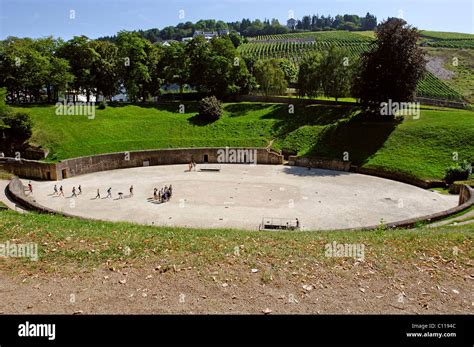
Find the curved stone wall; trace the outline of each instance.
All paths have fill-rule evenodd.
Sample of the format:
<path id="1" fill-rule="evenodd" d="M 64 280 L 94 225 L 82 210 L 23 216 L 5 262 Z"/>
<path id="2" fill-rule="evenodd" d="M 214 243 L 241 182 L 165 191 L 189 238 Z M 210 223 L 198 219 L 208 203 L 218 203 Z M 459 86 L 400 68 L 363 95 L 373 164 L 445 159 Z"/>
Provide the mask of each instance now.
<path id="1" fill-rule="evenodd" d="M 81 157 L 65 160 L 58 163 L 46 163 L 37 161 L 9 158 L 1 158 L 0 163 L 0 168 L 21 177 L 34 179 L 47 180 L 58 180 L 79 175 L 101 171 L 146 166 L 162 165 L 183 164 L 189 163 L 192 160 L 199 164 L 206 163 L 218 163 L 219 151 L 227 150 L 224 148 L 185 148 L 183 149 L 168 149 L 122 152 Z M 265 148 L 227 148 L 230 150 L 251 151 L 255 151 L 257 164 L 283 164 L 283 156 L 275 151 Z"/>
<path id="2" fill-rule="evenodd" d="M 459 205 L 454 208 L 429 215 L 385 224 L 384 227 L 388 229 L 397 228 L 410 228 L 418 225 L 416 224 L 433 222 L 463 211 L 474 205 L 474 190 L 465 184 L 461 189 L 459 199 Z M 75 216 L 48 208 L 36 202 L 34 198 L 30 197 L 25 194 L 25 188 L 21 182 L 16 176 L 10 182 L 7 188 L 8 195 L 17 203 L 31 210 L 43 213 L 47 213 L 56 214 L 68 217 L 83 219 L 88 219 L 81 217 Z M 350 228 L 344 230 L 372 230 L 380 228 L 382 225 L 374 225 L 357 228 Z"/>

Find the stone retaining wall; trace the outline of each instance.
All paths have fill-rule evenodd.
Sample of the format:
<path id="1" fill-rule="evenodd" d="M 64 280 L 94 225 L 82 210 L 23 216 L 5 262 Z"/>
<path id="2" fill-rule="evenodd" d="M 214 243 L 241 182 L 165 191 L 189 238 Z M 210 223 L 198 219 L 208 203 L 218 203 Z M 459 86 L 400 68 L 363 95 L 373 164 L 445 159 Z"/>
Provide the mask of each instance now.
<path id="1" fill-rule="evenodd" d="M 82 157 L 62 161 L 58 163 L 47 163 L 29 160 L 16 160 L 12 158 L 2 158 L 0 161 L 0 169 L 7 171 L 21 177 L 34 179 L 47 180 L 58 180 L 79 175 L 101 171 L 147 166 L 161 165 L 184 164 L 188 163 L 192 160 L 199 164 L 206 163 L 218 163 L 219 150 L 225 150 L 225 148 L 186 148 L 184 149 L 167 149 L 123 152 Z M 229 149 L 255 151 L 257 156 L 257 164 L 283 164 L 283 156 L 275 151 L 264 148 L 229 148 Z"/>
<path id="2" fill-rule="evenodd" d="M 332 159 L 328 159 L 315 157 L 307 157 L 289 156 L 288 161 L 288 165 L 307 167 L 325 169 L 329 170 L 342 171 L 349 171 L 351 167 L 351 162 Z"/>
<path id="3" fill-rule="evenodd" d="M 423 223 L 429 223 L 443 219 L 463 211 L 473 206 L 474 206 L 474 189 L 473 189 L 466 185 L 463 185 L 461 189 L 459 202 L 458 206 L 450 209 L 429 215 L 424 216 L 395 222 L 383 224 L 386 229 L 404 228 L 411 228 Z M 344 229 L 347 230 L 373 230 L 377 229 L 381 227 L 381 225 L 375 225 L 371 226 L 356 228 Z"/>
<path id="4" fill-rule="evenodd" d="M 474 205 L 474 190 L 465 184 L 461 189 L 459 199 L 459 206 L 443 211 L 429 215 L 405 220 L 384 224 L 384 227 L 388 229 L 401 228 L 410 228 L 418 225 L 416 224 L 433 222 L 450 216 L 463 211 Z M 87 220 L 88 218 L 74 216 L 66 213 L 53 210 L 43 206 L 35 201 L 33 197 L 30 197 L 25 194 L 25 188 L 21 182 L 17 177 L 14 177 L 7 187 L 7 192 L 10 198 L 20 205 L 34 211 L 42 213 L 58 214 L 59 215 Z M 345 230 L 374 230 L 380 228 L 382 225 L 374 225 L 364 227 L 344 229 Z"/>
<path id="5" fill-rule="evenodd" d="M 33 160 L 22 159 L 6 158 L 0 158 L 0 170 L 8 172 L 21 177 L 44 180 L 55 180 L 57 176 L 56 173 L 56 164 L 45 163 Z"/>
<path id="6" fill-rule="evenodd" d="M 297 104 L 301 104 L 310 105 L 314 104 L 329 105 L 354 106 L 359 104 L 352 102 L 336 102 L 332 100 L 320 100 L 312 99 L 298 98 L 279 96 L 273 96 L 251 95 L 240 95 L 242 96 L 237 96 L 227 101 L 232 102 L 259 102 L 274 103 Z"/>
<path id="7" fill-rule="evenodd" d="M 438 180 L 423 180 L 404 173 L 387 171 L 381 169 L 371 168 L 365 168 L 356 166 L 352 166 L 350 171 L 357 173 L 374 176 L 385 178 L 392 180 L 401 182 L 416 186 L 425 189 L 440 187 L 445 187 L 446 185 L 444 181 Z"/>

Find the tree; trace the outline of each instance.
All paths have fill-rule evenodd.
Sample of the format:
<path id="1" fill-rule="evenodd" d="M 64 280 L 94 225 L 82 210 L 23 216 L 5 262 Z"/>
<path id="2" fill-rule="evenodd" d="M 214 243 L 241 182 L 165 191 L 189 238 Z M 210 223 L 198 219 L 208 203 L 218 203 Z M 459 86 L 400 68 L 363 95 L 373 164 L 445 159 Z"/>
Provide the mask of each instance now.
<path id="1" fill-rule="evenodd" d="M 154 47 L 149 41 L 141 37 L 138 33 L 122 31 L 117 36 L 118 53 L 120 62 L 119 64 L 120 78 L 127 91 L 128 96 L 133 103 L 139 100 L 145 101 L 150 91 L 149 83 L 153 80 L 152 71 L 152 65 L 159 62 L 154 58 L 151 65 L 149 58 L 156 54 Z"/>
<path id="2" fill-rule="evenodd" d="M 425 71 L 425 65 L 424 52 L 417 45 L 419 34 L 416 28 L 409 27 L 403 19 L 392 18 L 378 26 L 376 32 L 376 42 L 370 50 L 362 55 L 361 66 L 354 82 L 353 94 L 360 99 L 361 104 L 373 112 L 381 108 L 381 103 L 391 102 L 400 102 L 413 101 L 417 84 Z"/>
<path id="3" fill-rule="evenodd" d="M 91 46 L 97 55 L 94 60 L 91 67 L 91 73 L 93 77 L 92 85 L 96 88 L 97 94 L 103 95 L 105 99 L 110 98 L 118 92 L 119 88 L 119 64 L 118 47 L 113 43 L 95 40 L 91 42 Z"/>
<path id="4" fill-rule="evenodd" d="M 244 61 L 240 56 L 229 37 L 215 37 L 208 43 L 203 37 L 197 37 L 187 44 L 186 49 L 186 54 L 189 59 L 189 84 L 195 87 L 199 90 L 205 92 L 221 97 L 230 94 L 239 94 L 248 92 L 252 84 L 252 79 L 250 74 Z"/>
<path id="5" fill-rule="evenodd" d="M 338 98 L 348 96 L 350 93 L 353 73 L 352 67 L 354 66 L 349 59 L 349 52 L 345 49 L 344 49 L 333 46 L 323 55 L 319 68 L 319 76 L 321 76 L 321 85 L 323 93 L 326 97 L 334 97 L 337 103 Z"/>
<path id="6" fill-rule="evenodd" d="M 322 57 L 320 53 L 317 52 L 304 57 L 300 64 L 297 82 L 297 88 L 299 96 L 303 97 L 306 96 L 311 97 L 315 97 L 319 95 L 321 91 L 322 77 L 320 68 Z"/>
<path id="7" fill-rule="evenodd" d="M 211 53 L 210 49 L 210 45 L 206 42 L 205 38 L 201 36 L 197 36 L 187 43 L 185 50 L 185 54 L 189 59 L 189 78 L 188 83 L 197 89 L 197 90 L 202 91 L 205 89 L 206 81 L 206 73 L 208 64 L 206 63 L 209 61 Z"/>
<path id="8" fill-rule="evenodd" d="M 0 85 L 7 87 L 11 101 L 23 102 L 40 101 L 43 86 L 45 85 L 49 72 L 50 63 L 47 57 L 37 50 L 32 39 L 21 39 L 10 37 L 3 43 L 0 55 Z"/>
<path id="9" fill-rule="evenodd" d="M 5 88 L 0 88 L 0 148 L 12 152 L 16 148 L 22 146 L 24 142 L 30 138 L 32 134 L 32 122 L 28 114 L 23 112 L 14 112 L 11 108 L 6 105 L 6 96 L 7 92 Z"/>
<path id="10" fill-rule="evenodd" d="M 32 133 L 32 122 L 28 114 L 23 112 L 10 112 L 2 117 L 2 121 L 6 128 L 4 129 L 5 139 L 7 143 L 14 144 L 22 144 L 31 137 Z"/>
<path id="11" fill-rule="evenodd" d="M 242 38 L 239 34 L 235 32 L 231 32 L 229 35 L 229 37 L 233 44 L 235 48 L 238 48 L 242 43 Z"/>
<path id="12" fill-rule="evenodd" d="M 361 19 L 361 30 L 373 30 L 376 28 L 377 24 L 377 18 L 369 13 L 367 13 L 365 17 Z"/>
<path id="13" fill-rule="evenodd" d="M 285 76 L 285 80 L 286 80 L 288 84 L 296 82 L 298 69 L 297 68 L 290 60 L 282 58 L 283 59 L 279 59 L 279 65 L 280 67 L 283 71 Z"/>
<path id="14" fill-rule="evenodd" d="M 279 95 L 283 94 L 286 90 L 288 84 L 285 78 L 285 74 L 280 65 L 280 62 L 276 59 L 260 61 L 255 65 L 254 70 L 255 77 L 260 89 L 266 96 L 273 95 Z"/>
<path id="15" fill-rule="evenodd" d="M 94 89 L 94 77 L 92 73 L 92 67 L 96 59 L 98 59 L 98 55 L 93 48 L 89 39 L 85 36 L 78 37 L 76 36 L 61 46 L 58 53 L 61 58 L 68 60 L 71 68 L 71 71 L 75 78 L 71 85 L 74 88 L 76 93 L 85 91 L 88 102 L 91 93 Z M 74 98 L 77 96 L 74 93 Z"/>
<path id="16" fill-rule="evenodd" d="M 171 43 L 170 46 L 164 48 L 163 54 L 160 60 L 159 65 L 159 70 L 161 70 L 165 83 L 170 84 L 177 84 L 180 89 L 180 94 L 182 98 L 184 85 L 189 82 L 189 71 L 190 73 L 189 59 L 186 53 L 185 46 L 181 43 Z"/>

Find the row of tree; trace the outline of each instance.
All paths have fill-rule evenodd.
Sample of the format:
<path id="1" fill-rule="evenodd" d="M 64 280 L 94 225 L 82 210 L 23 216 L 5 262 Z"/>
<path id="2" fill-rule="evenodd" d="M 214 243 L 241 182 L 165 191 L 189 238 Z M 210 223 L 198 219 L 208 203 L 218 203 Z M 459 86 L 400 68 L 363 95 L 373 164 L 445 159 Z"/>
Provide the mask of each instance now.
<path id="1" fill-rule="evenodd" d="M 74 38 L 66 42 L 50 38 L 33 40 L 28 38 L 21 39 L 12 37 L 0 42 L 0 85 L 7 88 L 9 102 L 25 102 L 56 101 L 59 95 L 64 93 L 69 94 L 102 95 L 107 99 L 125 89 L 131 101 L 147 100 L 150 96 L 158 96 L 163 85 L 177 84 L 182 89 L 185 84 L 193 86 L 196 90 L 222 96 L 232 93 L 246 93 L 251 89 L 254 80 L 229 37 L 217 37 L 208 42 L 202 37 L 197 37 L 187 44 L 175 42 L 168 46 L 153 43 L 132 32 L 119 32 L 115 43 L 101 40 L 91 40 L 84 36 Z"/>
<path id="2" fill-rule="evenodd" d="M 159 96 L 163 86 L 177 85 L 182 93 L 184 86 L 188 85 L 198 91 L 214 95 L 220 98 L 230 95 L 245 94 L 257 88 L 266 95 L 283 95 L 289 83 L 295 82 L 299 95 L 313 97 L 321 95 L 337 99 L 347 96 L 355 96 L 366 108 L 377 109 L 381 103 L 390 100 L 397 102 L 413 100 L 418 82 L 425 70 L 425 61 L 422 50 L 417 46 L 418 32 L 401 19 L 391 18 L 377 27 L 375 44 L 360 60 L 356 59 L 344 48 L 332 47 L 325 52 L 313 54 L 302 59 L 298 73 L 295 66 L 285 59 L 261 60 L 241 58 L 230 37 L 215 37 L 209 42 L 199 36 L 186 43 L 174 42 L 168 45 L 154 44 L 133 32 L 119 32 L 116 43 L 79 37 L 66 42 L 50 38 L 37 40 L 10 38 L 0 44 L 0 87 L 7 87 L 9 100 L 15 102 L 40 101 L 44 99 L 55 101 L 60 92 L 102 95 L 108 99 L 124 87 L 131 101 L 145 101 L 151 96 Z"/>
<path id="3" fill-rule="evenodd" d="M 347 30 L 351 31 L 364 30 L 374 30 L 377 25 L 377 18 L 368 12 L 365 17 L 360 17 L 357 15 L 337 15 L 334 17 L 329 16 L 309 15 L 303 16 L 302 19 L 296 22 L 296 29 L 299 30 L 311 31 L 334 30 Z"/>
<path id="4" fill-rule="evenodd" d="M 227 22 L 212 20 L 200 20 L 195 23 L 190 22 L 180 23 L 175 26 L 169 26 L 162 29 L 155 28 L 147 30 L 141 30 L 137 31 L 141 36 L 153 43 L 166 40 L 180 40 L 185 37 L 191 37 L 195 31 L 217 31 L 228 30 L 232 32 L 237 32 L 246 37 L 251 37 L 261 35 L 270 35 L 283 34 L 292 31 L 311 31 L 334 30 L 373 30 L 377 25 L 377 18 L 368 12 L 364 18 L 357 15 L 348 15 L 350 14 L 331 16 L 307 15 L 296 21 L 295 28 L 288 28 L 286 23 L 280 23 L 278 19 L 252 20 L 244 18 L 240 21 L 231 22 Z M 114 42 L 118 36 L 105 36 L 100 39 Z"/>
<path id="5" fill-rule="evenodd" d="M 304 57 L 300 63 L 296 85 L 300 97 L 315 97 L 323 95 L 337 100 L 342 97 L 352 96 L 357 98 L 366 111 L 380 115 L 381 104 L 391 101 L 395 103 L 413 101 L 415 96 L 418 81 L 424 76 L 426 63 L 424 53 L 417 44 L 419 34 L 417 30 L 407 25 L 404 20 L 396 18 L 390 18 L 379 26 L 376 33 L 376 43 L 359 59 L 354 58 L 347 49 L 334 46 L 324 52 L 318 52 Z M 257 82 L 262 92 L 266 95 L 280 95 L 286 89 L 288 80 L 281 61 L 275 59 L 266 61 L 259 61 L 254 67 Z M 392 117 L 393 113 L 386 116 Z"/>

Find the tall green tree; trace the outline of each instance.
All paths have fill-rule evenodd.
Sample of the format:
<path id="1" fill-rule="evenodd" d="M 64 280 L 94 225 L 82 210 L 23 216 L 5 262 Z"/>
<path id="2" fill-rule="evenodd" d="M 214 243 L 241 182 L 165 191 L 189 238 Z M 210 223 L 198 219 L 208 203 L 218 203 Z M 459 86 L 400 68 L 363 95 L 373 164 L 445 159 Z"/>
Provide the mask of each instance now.
<path id="1" fill-rule="evenodd" d="M 360 99 L 360 103 L 372 111 L 376 111 L 380 108 L 381 104 L 389 101 L 396 102 L 402 102 L 413 101 L 415 94 L 417 83 L 424 76 L 426 62 L 424 58 L 424 53 L 417 43 L 419 36 L 417 29 L 407 25 L 404 20 L 397 18 L 391 18 L 379 25 L 376 31 L 376 41 L 371 50 L 363 54 L 361 60 L 361 67 L 355 79 L 353 94 Z"/>
<path id="2" fill-rule="evenodd" d="M 66 42 L 59 50 L 59 56 L 69 61 L 71 71 L 74 76 L 74 80 L 72 83 L 72 87 L 74 90 L 74 101 L 79 93 L 85 93 L 89 102 L 90 94 L 95 91 L 94 84 L 93 66 L 95 62 L 99 57 L 90 40 L 85 36 L 75 36 L 74 38 Z"/>
<path id="3" fill-rule="evenodd" d="M 159 63 L 159 70 L 162 71 L 162 75 L 166 84 L 177 84 L 180 89 L 180 94 L 182 98 L 184 86 L 188 83 L 190 71 L 189 59 L 186 53 L 184 45 L 181 43 L 175 42 L 177 43 L 171 43 L 170 46 L 165 47 Z"/>
<path id="4" fill-rule="evenodd" d="M 320 67 L 322 59 L 321 53 L 317 52 L 316 53 L 310 54 L 304 57 L 300 64 L 297 81 L 297 85 L 298 95 L 302 97 L 306 96 L 311 97 L 315 97 L 321 94 L 322 88 L 322 79 L 323 79 Z"/>
<path id="5" fill-rule="evenodd" d="M 288 84 L 285 78 L 285 74 L 283 70 L 280 65 L 280 61 L 277 59 L 268 60 L 260 61 L 255 65 L 254 70 L 255 77 L 260 89 L 266 96 L 273 95 L 279 95 L 283 94 L 286 90 Z"/>
<path id="6" fill-rule="evenodd" d="M 323 94 L 327 97 L 334 97 L 337 103 L 338 98 L 349 96 L 350 94 L 353 78 L 353 68 L 356 64 L 349 56 L 349 52 L 345 49 L 332 46 L 323 56 L 319 66 L 319 74 L 321 77 L 321 86 Z"/>
<path id="7" fill-rule="evenodd" d="M 103 41 L 94 40 L 90 44 L 96 55 L 91 67 L 91 73 L 93 77 L 92 85 L 93 85 L 98 95 L 103 95 L 105 99 L 110 98 L 118 92 L 120 80 L 119 69 L 120 60 L 119 62 L 118 48 L 114 43 Z"/>
<path id="8" fill-rule="evenodd" d="M 138 33 L 132 32 L 120 31 L 117 37 L 117 43 L 120 59 L 119 68 L 121 79 L 131 101 L 135 102 L 139 100 L 145 101 L 150 89 L 149 83 L 152 82 L 152 65 L 159 62 L 155 61 L 151 65 L 149 59 L 154 53 L 154 46 L 147 40 L 141 37 Z"/>
<path id="9" fill-rule="evenodd" d="M 248 71 L 245 62 L 240 56 L 229 37 L 215 37 L 208 43 L 204 38 L 198 37 L 189 42 L 186 47 L 186 53 L 189 58 L 189 84 L 195 87 L 199 90 L 205 92 L 221 97 L 230 94 L 238 94 L 247 93 L 250 89 L 252 85 L 252 77 Z"/>
<path id="10" fill-rule="evenodd" d="M 7 87 L 11 101 L 24 102 L 40 101 L 42 89 L 45 84 L 49 74 L 50 63 L 47 57 L 37 50 L 32 39 L 20 39 L 11 37 L 3 42 L 0 52 L 0 86 Z"/>

